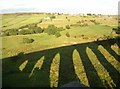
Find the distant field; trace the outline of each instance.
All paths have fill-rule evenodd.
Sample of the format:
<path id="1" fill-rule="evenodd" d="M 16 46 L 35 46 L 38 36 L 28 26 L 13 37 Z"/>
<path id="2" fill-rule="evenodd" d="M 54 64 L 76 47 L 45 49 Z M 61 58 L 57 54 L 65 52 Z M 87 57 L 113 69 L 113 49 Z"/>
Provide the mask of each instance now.
<path id="1" fill-rule="evenodd" d="M 37 24 L 37 27 L 41 27 L 45 31 L 49 25 L 53 25 L 59 28 L 60 27 L 64 28 L 64 30 L 60 31 L 60 37 L 56 37 L 55 35 L 50 35 L 44 32 L 35 34 L 17 35 L 6 36 L 0 37 L 2 41 L 2 55 L 3 65 L 3 86 L 20 86 L 29 87 L 27 86 L 33 87 L 37 86 L 38 87 L 43 86 L 57 87 L 69 82 L 78 81 L 92 88 L 99 87 L 106 87 L 106 89 L 110 87 L 120 87 L 119 83 L 120 75 L 119 77 L 120 71 L 120 65 L 119 61 L 120 55 L 118 52 L 119 44 L 115 42 L 111 42 L 105 38 L 117 36 L 116 34 L 112 32 L 113 27 L 117 27 L 118 23 L 117 20 L 117 16 L 94 15 L 88 16 L 83 15 L 55 14 L 41 14 L 34 13 L 28 14 L 22 13 L 24 14 L 10 14 L 2 15 L 2 31 L 8 31 L 6 30 L 16 29 L 21 30 L 20 27 L 33 23 Z M 24 43 L 23 40 L 24 38 L 33 39 L 35 40 L 31 43 Z M 66 27 L 68 24 L 70 27 L 68 30 Z M 55 18 L 50 18 L 51 16 L 55 16 Z M 68 32 L 68 36 L 66 35 Z M 30 30 L 32 29 L 27 29 Z"/>
<path id="2" fill-rule="evenodd" d="M 37 50 L 41 50 L 51 48 L 59 47 L 63 45 L 63 46 L 68 45 L 80 43 L 82 43 L 94 41 L 95 41 L 97 37 L 98 38 L 104 35 L 111 35 L 112 27 L 105 26 L 100 25 L 96 26 L 92 26 L 82 27 L 72 28 L 68 30 L 62 31 L 61 34 L 62 36 L 58 38 L 54 37 L 56 36 L 47 35 L 46 33 L 38 34 L 22 35 L 14 36 L 2 37 L 3 43 L 2 41 L 3 49 L 3 54 L 4 52 L 3 58 L 6 54 L 6 56 L 16 55 L 15 54 L 17 55 L 20 52 L 32 52 Z M 26 44 L 22 43 L 22 39 L 24 38 L 33 38 L 35 41 L 34 42 L 30 44 Z M 65 36 L 66 32 L 69 32 L 71 37 L 67 37 Z M 81 35 L 84 35 L 84 37 L 81 37 Z M 8 45 L 8 40 L 10 40 L 10 41 Z M 84 39 L 82 38 L 86 37 L 86 39 Z M 76 38 L 73 37 L 76 36 Z"/>
<path id="3" fill-rule="evenodd" d="M 58 27 L 62 27 L 65 28 L 67 24 L 68 25 L 71 25 L 78 24 L 74 26 L 71 26 L 71 28 L 60 32 L 61 33 L 61 37 L 59 38 L 54 37 L 56 36 L 50 36 L 45 33 L 40 34 L 24 35 L 15 36 L 5 37 L 1 38 L 3 39 L 2 45 L 3 43 L 3 49 L 4 47 L 3 54 L 5 51 L 5 55 L 8 55 L 9 53 L 9 56 L 14 54 L 15 51 L 15 55 L 16 54 L 20 52 L 20 50 L 14 51 L 12 50 L 15 50 L 15 46 L 16 47 L 22 51 L 27 51 L 24 49 L 27 49 L 25 45 L 29 45 L 33 45 L 35 49 L 39 49 L 35 47 L 38 47 L 40 44 L 40 50 L 53 47 L 53 48 L 56 47 L 63 45 L 74 44 L 91 41 L 95 41 L 96 39 L 105 35 L 107 36 L 111 36 L 112 28 L 117 26 L 117 20 L 114 18 L 117 18 L 117 16 L 113 16 L 109 17 L 105 16 L 101 17 L 97 16 L 90 16 L 72 15 L 65 15 L 63 14 L 59 15 L 55 15 L 56 17 L 55 19 L 51 19 L 47 18 L 52 15 L 49 14 L 5 14 L 7 15 L 2 15 L 2 30 L 7 30 L 15 28 L 18 28 L 25 25 L 33 23 L 38 23 L 38 27 L 39 26 L 43 28 L 45 28 L 49 25 L 52 24 Z M 21 39 L 26 37 L 36 39 L 34 40 L 36 41 L 31 44 L 23 44 Z M 84 26 L 82 27 L 78 25 L 80 24 L 76 22 L 82 21 L 83 20 L 86 22 L 83 22 L 88 24 L 88 26 Z M 99 21 L 97 22 L 102 24 L 96 25 L 89 20 L 94 20 Z M 69 32 L 70 36 L 69 38 L 64 35 L 68 32 Z M 87 39 L 83 39 L 83 37 L 80 36 L 83 35 L 84 35 L 84 38 L 86 37 L 87 37 Z M 43 22 L 41 23 L 38 22 L 41 20 L 43 20 Z M 9 44 L 7 44 L 8 42 L 8 40 L 10 40 Z M 27 46 L 28 48 L 29 49 L 30 49 L 29 46 Z M 23 50 L 20 48 L 23 47 Z M 31 51 L 34 51 L 32 48 Z M 4 55 L 3 56 L 4 58 Z"/>
<path id="4" fill-rule="evenodd" d="M 41 14 L 34 14 L 28 15 L 30 14 L 24 15 L 25 14 L 18 15 L 20 14 L 16 15 L 11 15 L 13 14 L 9 15 L 2 15 L 2 28 L 3 26 L 2 30 L 10 29 L 14 28 L 18 28 L 27 24 L 35 23 L 40 21 L 40 20 L 46 16 L 47 15 Z"/>
<path id="5" fill-rule="evenodd" d="M 81 20 L 86 20 L 86 24 L 87 23 L 90 25 L 95 25 L 89 21 L 95 19 L 97 22 L 102 24 L 105 25 L 113 26 L 117 26 L 117 19 L 116 21 L 117 16 L 111 16 L 109 17 L 105 16 L 101 17 L 95 16 L 97 17 L 93 16 L 89 16 L 73 15 L 56 15 L 56 18 L 51 21 L 49 18 L 47 20 L 46 17 L 52 16 L 49 14 L 5 14 L 7 15 L 2 15 L 2 29 L 5 30 L 7 29 L 18 28 L 27 24 L 34 23 L 39 23 L 37 24 L 41 27 L 47 27 L 49 24 L 53 24 L 58 27 L 65 27 L 66 25 L 77 24 L 75 23 Z M 38 22 L 42 19 L 43 19 L 45 20 L 41 23 Z M 66 18 L 67 16 L 67 20 Z"/>

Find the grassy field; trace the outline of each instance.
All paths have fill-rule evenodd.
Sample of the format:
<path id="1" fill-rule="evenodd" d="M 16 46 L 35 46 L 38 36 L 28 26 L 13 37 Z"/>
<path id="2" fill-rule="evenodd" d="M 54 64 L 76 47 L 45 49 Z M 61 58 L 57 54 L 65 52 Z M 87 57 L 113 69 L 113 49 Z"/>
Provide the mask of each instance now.
<path id="1" fill-rule="evenodd" d="M 83 83 L 83 84 L 92 88 L 98 87 L 102 87 L 111 88 L 120 87 L 120 66 L 120 55 L 118 51 L 119 47 L 119 43 L 109 41 L 109 40 L 103 38 L 108 36 L 113 37 L 117 35 L 112 33 L 112 27 L 117 27 L 117 19 L 116 21 L 117 16 L 91 16 L 73 15 L 63 14 L 59 15 L 54 14 L 38 14 L 36 13 L 32 14 L 28 14 L 22 13 L 24 14 L 10 14 L 2 15 L 2 31 L 20 27 L 29 24 L 33 23 L 37 23 L 37 26 L 43 28 L 47 28 L 48 25 L 52 24 L 58 27 L 62 27 L 66 30 L 60 31 L 61 36 L 57 38 L 55 35 L 49 35 L 46 33 L 30 34 L 24 35 L 20 35 L 8 36 L 0 37 L 2 40 L 2 57 L 3 67 L 3 86 L 18 87 L 16 86 L 27 87 L 57 87 L 73 81 L 77 81 Z M 23 38 L 27 38 L 34 39 L 34 43 L 23 43 Z M 48 18 L 52 15 L 54 15 L 57 17 L 53 19 Z M 70 29 L 66 29 L 66 25 L 70 25 Z M 66 33 L 69 33 L 70 37 L 66 37 Z M 95 20 L 97 24 L 96 24 L 90 20 Z M 85 26 L 80 26 L 83 24 L 88 24 Z M 39 22 L 42 20 L 42 23 Z"/>
<path id="2" fill-rule="evenodd" d="M 47 35 L 46 33 L 38 34 L 22 35 L 2 37 L 3 53 L 3 58 L 5 57 L 9 57 L 13 55 L 16 55 L 21 52 L 30 52 L 42 50 L 52 48 L 68 45 L 80 43 L 82 43 L 94 41 L 98 38 L 103 36 L 106 35 L 107 36 L 111 35 L 112 29 L 112 27 L 110 27 L 102 25 L 98 25 L 96 26 L 92 26 L 80 27 L 72 28 L 68 30 L 61 31 L 61 34 L 62 36 L 58 38 L 54 37 L 56 36 Z M 23 38 L 31 38 L 35 40 L 33 43 L 29 44 L 24 44 L 23 42 Z M 66 35 L 64 35 L 68 32 L 70 33 L 70 37 L 66 37 Z M 8 40 L 10 40 L 10 42 L 8 45 Z M 84 35 L 84 37 L 81 36 Z"/>

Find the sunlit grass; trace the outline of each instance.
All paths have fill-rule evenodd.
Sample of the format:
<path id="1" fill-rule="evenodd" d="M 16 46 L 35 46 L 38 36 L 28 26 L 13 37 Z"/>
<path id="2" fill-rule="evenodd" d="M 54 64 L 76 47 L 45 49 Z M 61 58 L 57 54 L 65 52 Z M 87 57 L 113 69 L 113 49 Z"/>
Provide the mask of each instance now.
<path id="1" fill-rule="evenodd" d="M 74 50 L 73 55 L 73 60 L 75 71 L 81 83 L 87 86 L 89 86 L 88 80 L 85 72 L 84 67 L 81 60 L 79 53 L 78 54 L 77 50 Z"/>
<path id="2" fill-rule="evenodd" d="M 114 56 L 113 56 L 106 50 L 101 46 L 99 46 L 99 50 L 100 50 L 107 60 L 108 62 L 112 64 L 112 66 L 114 66 L 116 70 L 118 70 L 120 73 L 120 62 L 115 59 Z M 114 50 L 113 49 L 113 51 L 114 51 Z"/>
<path id="3" fill-rule="evenodd" d="M 53 87 L 58 87 L 58 83 L 59 71 L 59 67 L 60 59 L 60 55 L 58 54 L 57 53 L 53 60 L 51 65 L 50 72 L 50 86 Z"/>
<path id="4" fill-rule="evenodd" d="M 92 63 L 95 69 L 96 69 L 99 76 L 101 80 L 105 87 L 108 87 L 105 85 L 105 81 L 110 85 L 108 86 L 114 87 L 110 84 L 112 83 L 113 85 L 114 83 L 111 78 L 109 74 L 105 68 L 104 69 L 104 65 L 103 67 L 100 62 L 98 60 L 96 56 L 92 51 L 91 49 L 87 48 L 87 50 L 86 50 L 90 60 Z M 102 59 L 101 58 L 101 60 L 102 60 Z"/>
<path id="5" fill-rule="evenodd" d="M 28 60 L 26 60 L 26 61 L 22 63 L 19 67 L 19 70 L 22 71 L 23 71 L 23 70 L 28 62 Z"/>
<path id="6" fill-rule="evenodd" d="M 29 76 L 30 77 L 33 75 L 35 68 L 41 69 L 44 59 L 44 55 L 42 58 L 40 58 L 34 66 Z"/>

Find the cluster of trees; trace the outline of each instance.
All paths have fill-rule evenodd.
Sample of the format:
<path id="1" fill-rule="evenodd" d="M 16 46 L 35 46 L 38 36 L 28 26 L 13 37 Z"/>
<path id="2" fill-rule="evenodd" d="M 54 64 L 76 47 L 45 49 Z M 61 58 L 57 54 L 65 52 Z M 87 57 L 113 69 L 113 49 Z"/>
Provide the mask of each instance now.
<path id="1" fill-rule="evenodd" d="M 102 16 L 102 14 L 95 14 L 87 13 L 87 16 Z"/>
<path id="2" fill-rule="evenodd" d="M 44 32 L 48 34 L 49 35 L 55 35 L 56 37 L 60 37 L 61 36 L 60 31 L 66 30 L 62 28 L 63 27 L 59 28 L 53 25 L 49 25 L 45 30 L 44 28 Z"/>
<path id="3" fill-rule="evenodd" d="M 17 35 L 23 35 L 32 34 L 43 33 L 44 32 L 48 34 L 49 35 L 55 35 L 56 37 L 60 37 L 61 36 L 60 31 L 66 30 L 62 28 L 63 27 L 59 28 L 53 25 L 49 25 L 47 28 L 43 29 L 39 27 L 35 24 L 30 24 L 28 25 L 23 26 L 18 29 L 9 29 L 5 31 L 2 32 L 2 36 L 6 36 Z"/>
<path id="4" fill-rule="evenodd" d="M 36 26 L 36 24 L 28 24 L 30 25 L 26 25 L 21 27 L 17 29 L 8 29 L 2 32 L 2 36 L 6 36 L 17 35 L 21 35 L 32 34 L 39 33 L 43 33 L 44 30 L 41 28 Z"/>
<path id="5" fill-rule="evenodd" d="M 53 15 L 49 17 L 52 19 L 54 19 L 57 18 Z"/>
<path id="6" fill-rule="evenodd" d="M 118 26 L 117 28 L 113 28 L 112 31 L 115 31 L 116 34 L 120 34 L 120 27 Z"/>

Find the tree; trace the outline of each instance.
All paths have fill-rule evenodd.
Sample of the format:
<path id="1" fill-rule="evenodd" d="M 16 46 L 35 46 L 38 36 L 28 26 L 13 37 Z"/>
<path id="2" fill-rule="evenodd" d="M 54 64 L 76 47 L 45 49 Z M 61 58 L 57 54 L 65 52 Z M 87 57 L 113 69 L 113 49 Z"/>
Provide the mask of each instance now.
<path id="1" fill-rule="evenodd" d="M 93 14 L 89 13 L 86 15 L 90 16 Z"/>
<path id="2" fill-rule="evenodd" d="M 70 26 L 68 25 L 66 25 L 66 29 L 70 29 Z"/>
<path id="3" fill-rule="evenodd" d="M 32 43 L 34 40 L 35 39 L 23 38 L 23 43 Z"/>
<path id="4" fill-rule="evenodd" d="M 57 38 L 61 36 L 60 32 L 56 32 L 55 35 Z"/>
<path id="5" fill-rule="evenodd" d="M 35 27 L 34 29 L 33 27 L 33 31 L 36 33 L 43 33 L 43 29 L 39 27 Z"/>
<path id="6" fill-rule="evenodd" d="M 16 29 L 11 29 L 7 32 L 9 32 L 9 35 L 18 35 L 18 30 Z"/>
<path id="7" fill-rule="evenodd" d="M 52 19 L 55 19 L 56 17 L 54 15 L 49 17 Z"/>
<path id="8" fill-rule="evenodd" d="M 49 25 L 45 32 L 49 35 L 55 35 L 56 31 L 57 33 L 58 28 L 57 27 L 53 25 Z"/>
<path id="9" fill-rule="evenodd" d="M 113 32 L 114 30 L 116 34 L 120 34 L 120 27 L 116 27 L 118 28 L 113 28 L 112 31 Z"/>
<path id="10" fill-rule="evenodd" d="M 67 37 L 70 37 L 70 35 L 68 31 L 66 34 Z"/>

